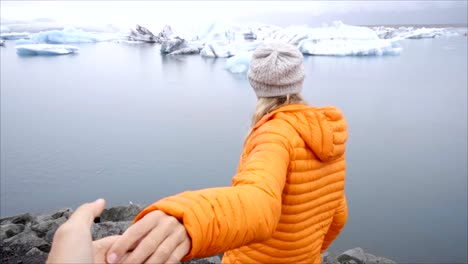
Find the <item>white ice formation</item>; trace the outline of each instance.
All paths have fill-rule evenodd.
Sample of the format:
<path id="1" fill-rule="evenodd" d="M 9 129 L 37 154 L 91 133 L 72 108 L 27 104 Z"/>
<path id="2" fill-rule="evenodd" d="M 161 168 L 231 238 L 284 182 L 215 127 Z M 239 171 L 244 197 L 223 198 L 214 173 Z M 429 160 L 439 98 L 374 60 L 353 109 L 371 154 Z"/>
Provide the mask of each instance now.
<path id="1" fill-rule="evenodd" d="M 24 44 L 22 45 L 18 45 L 15 47 L 18 55 L 27 56 L 43 55 L 47 56 L 56 55 L 62 55 L 74 53 L 78 52 L 79 48 L 73 46 L 67 45 L 44 44 Z"/>

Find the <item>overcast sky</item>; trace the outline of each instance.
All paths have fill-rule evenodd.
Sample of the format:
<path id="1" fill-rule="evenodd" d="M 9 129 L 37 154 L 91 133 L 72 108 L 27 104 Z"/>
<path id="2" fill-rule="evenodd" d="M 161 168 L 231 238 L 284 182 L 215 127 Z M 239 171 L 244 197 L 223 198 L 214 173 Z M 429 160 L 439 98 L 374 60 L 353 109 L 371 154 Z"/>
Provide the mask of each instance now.
<path id="1" fill-rule="evenodd" d="M 124 25 L 166 23 L 172 25 L 178 25 L 218 20 L 256 22 L 262 22 L 284 26 L 294 24 L 300 24 L 319 25 L 323 22 L 329 23 L 334 20 L 341 20 L 348 24 L 422 24 L 467 23 L 467 1 L 334 1 L 327 2 L 321 1 L 188 1 L 89 1 L 8 1 L 0 0 L 1 19 L 19 19 L 52 18 L 64 23 L 87 24 L 107 24 Z"/>

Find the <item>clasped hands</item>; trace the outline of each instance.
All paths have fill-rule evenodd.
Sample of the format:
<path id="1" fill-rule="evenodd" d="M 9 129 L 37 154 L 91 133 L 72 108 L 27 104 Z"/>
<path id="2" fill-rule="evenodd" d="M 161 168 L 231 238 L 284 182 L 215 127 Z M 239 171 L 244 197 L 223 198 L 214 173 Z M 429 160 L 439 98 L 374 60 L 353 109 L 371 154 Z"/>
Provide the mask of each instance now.
<path id="1" fill-rule="evenodd" d="M 161 211 L 154 211 L 146 215 L 140 220 L 128 228 L 122 235 L 116 236 L 111 236 L 92 242 L 91 227 L 95 218 L 99 216 L 105 207 L 105 200 L 99 199 L 94 202 L 81 205 L 63 225 L 58 228 L 55 234 L 47 263 L 169 263 L 179 263 L 183 257 L 187 255 L 191 247 L 191 242 L 184 226 L 175 218 L 166 214 Z"/>

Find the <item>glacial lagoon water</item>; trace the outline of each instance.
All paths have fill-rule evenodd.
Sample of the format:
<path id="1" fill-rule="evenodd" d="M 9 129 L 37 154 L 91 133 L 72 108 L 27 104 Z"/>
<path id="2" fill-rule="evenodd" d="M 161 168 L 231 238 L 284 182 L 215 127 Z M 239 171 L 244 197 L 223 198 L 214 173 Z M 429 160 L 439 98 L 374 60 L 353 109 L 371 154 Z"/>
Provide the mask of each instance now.
<path id="1" fill-rule="evenodd" d="M 236 168 L 255 102 L 255 97 L 244 75 L 236 75 L 224 70 L 225 59 L 205 59 L 199 56 L 160 57 L 158 46 L 105 43 L 76 45 L 80 48 L 79 54 L 54 57 L 17 57 L 13 42 L 8 42 L 0 48 L 1 98 L 1 217 L 27 212 L 45 212 L 64 207 L 75 207 L 81 203 L 100 197 L 106 198 L 109 206 L 132 203 L 147 204 L 160 198 L 186 190 L 229 185 Z M 345 229 L 332 248 L 342 250 L 360 246 L 367 252 L 388 257 L 402 263 L 432 263 L 467 262 L 467 64 L 467 37 L 403 40 L 401 56 L 371 57 L 305 57 L 306 77 L 304 95 L 311 105 L 336 105 L 342 109 L 349 123 L 348 164 L 346 189 L 349 205 L 349 220 Z"/>

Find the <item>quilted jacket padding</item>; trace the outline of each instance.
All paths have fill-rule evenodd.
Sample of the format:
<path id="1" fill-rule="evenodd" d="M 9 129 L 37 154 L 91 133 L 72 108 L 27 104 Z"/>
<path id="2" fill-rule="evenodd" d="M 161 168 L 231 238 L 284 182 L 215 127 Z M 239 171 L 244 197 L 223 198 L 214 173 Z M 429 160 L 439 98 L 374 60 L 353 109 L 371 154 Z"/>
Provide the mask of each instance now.
<path id="1" fill-rule="evenodd" d="M 348 136 L 346 122 L 341 112 L 336 107 L 325 107 L 321 108 L 302 105 L 287 105 L 265 116 L 257 123 L 245 144 L 237 172 L 232 181 L 232 186 L 184 192 L 158 201 L 144 209 L 134 220 L 137 221 L 153 210 L 160 210 L 179 219 L 184 224 L 192 242 L 191 250 L 184 260 L 214 255 L 221 252 L 225 252 L 223 263 L 321 263 L 320 253 L 324 252 L 341 231 L 347 219 L 347 208 L 344 190 L 345 180 L 345 144 Z"/>

